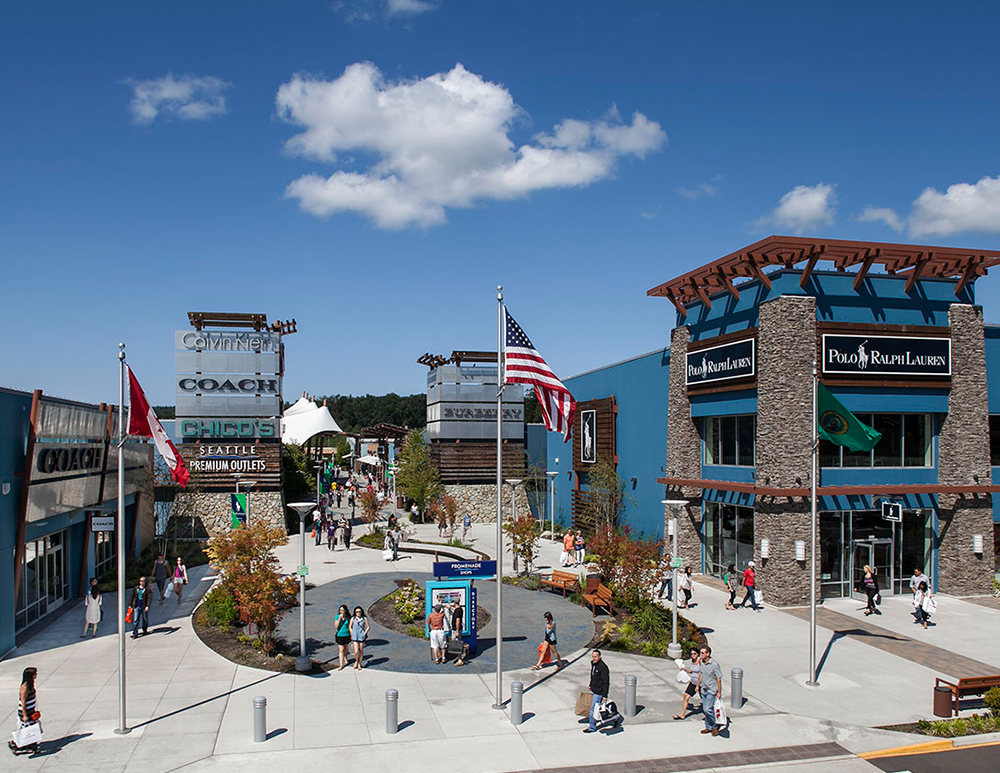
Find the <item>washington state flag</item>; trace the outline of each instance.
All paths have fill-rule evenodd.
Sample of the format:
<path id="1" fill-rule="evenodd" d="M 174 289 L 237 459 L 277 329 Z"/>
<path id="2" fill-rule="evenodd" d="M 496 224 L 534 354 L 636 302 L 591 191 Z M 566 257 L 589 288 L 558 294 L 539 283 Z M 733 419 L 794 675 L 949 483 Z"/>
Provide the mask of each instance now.
<path id="1" fill-rule="evenodd" d="M 820 438 L 848 448 L 853 451 L 870 451 L 881 438 L 881 433 L 857 419 L 854 415 L 835 398 L 823 384 L 817 382 L 817 432 Z"/>

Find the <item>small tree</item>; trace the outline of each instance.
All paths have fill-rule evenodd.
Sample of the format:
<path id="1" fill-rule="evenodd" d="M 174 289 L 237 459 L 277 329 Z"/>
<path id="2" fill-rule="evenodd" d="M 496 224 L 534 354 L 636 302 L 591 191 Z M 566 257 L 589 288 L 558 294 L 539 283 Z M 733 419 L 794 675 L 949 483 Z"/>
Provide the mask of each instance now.
<path id="1" fill-rule="evenodd" d="M 398 490 L 416 503 L 422 516 L 429 502 L 438 498 L 443 490 L 438 471 L 431 459 L 421 432 L 415 429 L 408 434 L 398 459 L 396 479 Z"/>
<path id="2" fill-rule="evenodd" d="M 599 457 L 589 472 L 587 494 L 584 500 L 587 513 L 591 516 L 598 530 L 605 524 L 616 527 L 627 506 L 636 504 L 634 498 L 626 492 L 624 480 L 617 473 L 613 465 L 603 457 Z"/>
<path id="3" fill-rule="evenodd" d="M 267 653 L 274 648 L 274 631 L 280 616 L 279 610 L 289 605 L 296 597 L 298 589 L 294 578 L 283 578 L 279 570 L 280 565 L 272 550 L 287 543 L 287 537 L 281 528 L 257 521 L 244 529 L 235 530 L 212 538 L 206 551 L 211 561 L 222 573 L 224 585 L 234 597 L 240 609 L 254 626 L 259 647 Z"/>
<path id="4" fill-rule="evenodd" d="M 338 466 L 342 464 L 344 459 L 350 451 L 350 445 L 345 435 L 337 435 L 334 439 L 332 445 L 334 452 L 334 461 Z"/>
<path id="5" fill-rule="evenodd" d="M 511 551 L 514 557 L 514 570 L 518 571 L 519 560 L 523 565 L 525 574 L 529 573 L 537 556 L 539 534 L 538 523 L 532 516 L 527 515 L 511 520 L 507 520 L 503 525 L 503 529 L 511 543 Z"/>
<path id="6" fill-rule="evenodd" d="M 650 591 L 658 571 L 661 542 L 651 541 L 634 535 L 629 525 L 617 528 L 603 522 L 588 540 L 588 553 L 594 554 L 600 572 L 627 606 L 635 608 Z"/>
<path id="7" fill-rule="evenodd" d="M 383 503 L 378 497 L 376 493 L 366 489 L 359 494 L 357 498 L 362 512 L 362 519 L 370 525 L 374 524 L 377 519 Z"/>
<path id="8" fill-rule="evenodd" d="M 453 537 L 455 530 L 458 511 L 458 504 L 454 497 L 448 494 L 443 494 L 441 498 L 441 504 L 447 528 L 449 533 L 449 537 Z"/>

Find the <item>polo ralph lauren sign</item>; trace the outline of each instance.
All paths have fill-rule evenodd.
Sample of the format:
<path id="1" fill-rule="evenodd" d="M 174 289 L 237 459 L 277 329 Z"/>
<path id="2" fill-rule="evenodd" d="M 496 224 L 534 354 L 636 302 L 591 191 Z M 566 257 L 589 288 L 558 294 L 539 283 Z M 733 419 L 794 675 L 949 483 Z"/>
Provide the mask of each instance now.
<path id="1" fill-rule="evenodd" d="M 721 345 L 688 353 L 686 363 L 686 385 L 694 385 L 732 379 L 751 377 L 755 374 L 755 340 L 751 338 L 733 343 Z"/>
<path id="2" fill-rule="evenodd" d="M 823 334 L 822 339 L 823 373 L 882 376 L 892 375 L 921 376 L 951 376 L 950 338 L 940 338 L 846 335 Z"/>

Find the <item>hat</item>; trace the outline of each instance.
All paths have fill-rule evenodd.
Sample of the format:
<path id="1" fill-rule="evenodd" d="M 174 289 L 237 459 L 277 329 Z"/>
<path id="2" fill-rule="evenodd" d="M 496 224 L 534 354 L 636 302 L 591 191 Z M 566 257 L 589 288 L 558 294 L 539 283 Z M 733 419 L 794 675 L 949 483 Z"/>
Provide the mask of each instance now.
<path id="1" fill-rule="evenodd" d="M 751 561 L 748 561 L 748 567 L 753 567 L 755 566 L 755 562 L 753 560 L 749 560 Z"/>

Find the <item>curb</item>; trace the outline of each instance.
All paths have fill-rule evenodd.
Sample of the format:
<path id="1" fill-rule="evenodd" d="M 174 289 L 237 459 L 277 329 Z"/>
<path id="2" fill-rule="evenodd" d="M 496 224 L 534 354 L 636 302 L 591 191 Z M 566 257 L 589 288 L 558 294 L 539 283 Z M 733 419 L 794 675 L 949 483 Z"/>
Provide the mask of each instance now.
<path id="1" fill-rule="evenodd" d="M 967 736 L 956 739 L 946 739 L 924 743 L 896 747 L 868 752 L 858 753 L 856 756 L 862 759 L 869 760 L 901 756 L 918 755 L 960 749 L 965 749 L 1000 745 L 1000 734 L 992 733 L 981 736 Z"/>

